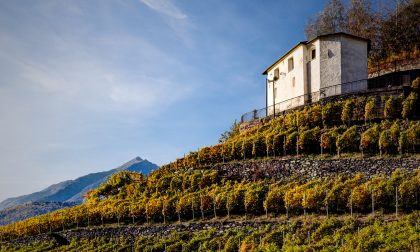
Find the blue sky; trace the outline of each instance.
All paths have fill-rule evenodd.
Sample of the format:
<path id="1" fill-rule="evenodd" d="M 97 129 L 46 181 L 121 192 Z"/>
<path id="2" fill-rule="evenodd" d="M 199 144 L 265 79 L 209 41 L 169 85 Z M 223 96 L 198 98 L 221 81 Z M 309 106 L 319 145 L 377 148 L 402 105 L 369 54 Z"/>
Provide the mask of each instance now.
<path id="1" fill-rule="evenodd" d="M 233 121 L 247 111 L 265 106 L 265 82 L 261 72 L 276 59 L 298 42 L 304 39 L 304 26 L 308 18 L 322 9 L 326 1 L 297 0 L 293 1 L 217 0 L 91 0 L 87 1 L 37 0 L 0 1 L 0 200 L 40 190 L 51 184 L 90 173 L 111 169 L 137 156 L 162 165 L 201 147 L 216 144 L 221 133 L 229 128 Z"/>

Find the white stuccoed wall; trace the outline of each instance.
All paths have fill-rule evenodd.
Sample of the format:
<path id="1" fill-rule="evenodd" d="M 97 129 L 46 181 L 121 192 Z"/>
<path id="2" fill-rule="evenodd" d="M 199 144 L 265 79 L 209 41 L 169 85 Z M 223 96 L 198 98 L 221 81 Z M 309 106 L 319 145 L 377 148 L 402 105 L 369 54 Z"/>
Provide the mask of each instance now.
<path id="1" fill-rule="evenodd" d="M 284 59 L 277 63 L 268 73 L 269 79 L 273 78 L 275 69 L 279 67 L 280 76 L 279 80 L 274 84 L 277 89 L 275 102 L 276 104 L 280 102 L 285 101 L 298 96 L 304 95 L 306 91 L 306 59 L 305 61 L 306 48 L 304 45 L 300 45 L 283 58 Z M 287 102 L 276 106 L 276 111 L 283 110 L 299 105 L 303 105 L 303 99 L 302 102 L 292 104 Z M 268 106 L 273 106 L 273 83 L 269 83 L 267 93 Z M 292 57 L 294 58 L 294 69 L 289 72 L 288 69 L 288 59 Z M 295 77 L 295 86 L 293 86 L 292 81 L 293 77 Z M 272 114 L 272 111 L 269 111 L 269 114 Z"/>
<path id="2" fill-rule="evenodd" d="M 366 80 L 368 75 L 367 70 L 367 41 L 348 37 L 343 35 L 321 37 L 307 44 L 301 44 L 282 58 L 279 62 L 270 69 L 267 74 L 269 79 L 273 79 L 275 69 L 279 67 L 280 76 L 279 80 L 274 83 L 277 89 L 275 103 L 283 103 L 276 106 L 276 112 L 286 110 L 297 106 L 304 105 L 305 99 L 295 100 L 292 103 L 287 100 L 307 94 L 317 92 L 328 87 L 334 87 L 326 89 L 326 96 L 336 95 L 350 91 L 361 90 L 367 89 L 367 81 L 361 81 L 358 80 Z M 267 94 L 267 100 L 268 106 L 273 106 L 273 83 L 268 83 Z M 294 57 L 294 69 L 288 72 L 288 58 Z M 311 60 L 311 49 L 316 48 L 316 55 L 315 59 Z M 337 85 L 355 81 L 360 81 L 351 85 L 341 86 Z M 267 114 L 272 114 L 274 110 L 270 109 Z M 295 76 L 295 86 L 293 86 L 292 80 Z"/>
<path id="3" fill-rule="evenodd" d="M 320 89 L 327 87 L 336 85 L 341 83 L 341 37 L 327 37 L 320 40 Z"/>
<path id="4" fill-rule="evenodd" d="M 341 78 L 341 83 L 345 83 L 354 82 L 351 84 L 343 86 L 342 91 L 344 93 L 348 91 L 362 90 L 367 89 L 367 80 L 368 76 L 367 65 L 367 50 L 368 50 L 366 41 L 359 40 L 346 37 L 342 37 L 342 44 L 341 67 L 342 71 Z M 365 80 L 358 82 L 354 81 Z"/>
<path id="5" fill-rule="evenodd" d="M 319 91 L 320 87 L 320 42 L 319 40 L 315 40 L 314 42 L 308 45 L 307 46 L 306 54 L 307 64 L 307 79 L 310 83 L 310 88 L 309 92 L 311 93 Z M 315 48 L 316 52 L 316 56 L 315 59 L 311 59 L 311 48 Z"/>

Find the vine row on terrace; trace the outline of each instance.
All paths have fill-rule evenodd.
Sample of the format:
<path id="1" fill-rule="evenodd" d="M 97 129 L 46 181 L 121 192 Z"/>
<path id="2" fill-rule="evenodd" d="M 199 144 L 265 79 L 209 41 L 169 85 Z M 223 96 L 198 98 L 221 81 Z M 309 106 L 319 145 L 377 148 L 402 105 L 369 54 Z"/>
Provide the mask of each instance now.
<path id="1" fill-rule="evenodd" d="M 377 96 L 351 98 L 338 101 L 330 101 L 325 104 L 315 104 L 277 117 L 259 126 L 254 127 L 242 133 L 233 135 L 222 143 L 216 145 L 203 148 L 162 167 L 161 172 L 166 169 L 171 170 L 186 169 L 212 165 L 217 163 L 273 156 L 278 156 L 302 154 L 338 154 L 359 152 L 370 155 L 416 153 L 420 152 L 420 122 L 416 121 L 420 117 L 419 101 L 420 77 L 413 81 L 410 94 L 406 98 L 402 95 L 377 97 Z M 382 114 L 376 114 L 379 109 Z"/>
<path id="2" fill-rule="evenodd" d="M 196 219 L 201 219 L 234 215 L 274 215 L 285 214 L 289 216 L 309 213 L 326 214 L 369 213 L 373 210 L 383 212 L 410 212 L 420 208 L 418 197 L 420 185 L 420 172 L 407 172 L 397 168 L 390 177 L 379 176 L 368 179 L 361 174 L 348 177 L 339 176 L 334 178 L 317 179 L 304 182 L 297 179 L 288 181 L 261 180 L 257 181 L 231 181 L 224 179 L 220 180 L 216 171 L 209 170 L 202 172 L 198 171 L 176 174 L 170 174 L 159 178 L 152 176 L 146 179 L 140 173 L 122 172 L 112 176 L 109 181 L 97 189 L 90 192 L 84 204 L 35 217 L 6 226 L 0 228 L 1 240 L 7 240 L 47 232 L 92 225 L 102 225 L 108 223 L 161 223 Z"/>

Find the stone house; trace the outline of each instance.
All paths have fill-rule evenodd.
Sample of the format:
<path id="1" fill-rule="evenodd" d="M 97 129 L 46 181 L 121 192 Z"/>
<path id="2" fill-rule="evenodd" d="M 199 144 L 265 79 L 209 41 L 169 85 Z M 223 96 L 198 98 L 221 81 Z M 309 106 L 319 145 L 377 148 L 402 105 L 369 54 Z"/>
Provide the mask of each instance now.
<path id="1" fill-rule="evenodd" d="M 268 115 L 307 104 L 329 96 L 344 94 L 350 92 L 362 91 L 367 89 L 368 70 L 367 67 L 367 56 L 369 48 L 369 40 L 345 33 L 335 33 L 326 35 L 319 36 L 309 41 L 304 41 L 297 44 L 264 71 L 262 74 L 267 76 L 266 81 L 266 106 Z M 274 108 L 272 104 L 276 104 Z"/>

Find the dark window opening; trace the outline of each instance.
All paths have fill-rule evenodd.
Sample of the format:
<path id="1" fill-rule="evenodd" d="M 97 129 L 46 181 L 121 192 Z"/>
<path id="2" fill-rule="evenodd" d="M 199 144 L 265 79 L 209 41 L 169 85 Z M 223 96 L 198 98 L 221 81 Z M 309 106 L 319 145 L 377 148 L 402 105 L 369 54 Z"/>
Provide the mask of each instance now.
<path id="1" fill-rule="evenodd" d="M 279 78 L 279 68 L 275 68 L 277 69 L 274 69 L 274 80 L 278 80 Z"/>
<path id="2" fill-rule="evenodd" d="M 289 72 L 293 70 L 294 68 L 294 62 L 293 57 L 292 57 L 288 59 L 288 70 Z"/>

